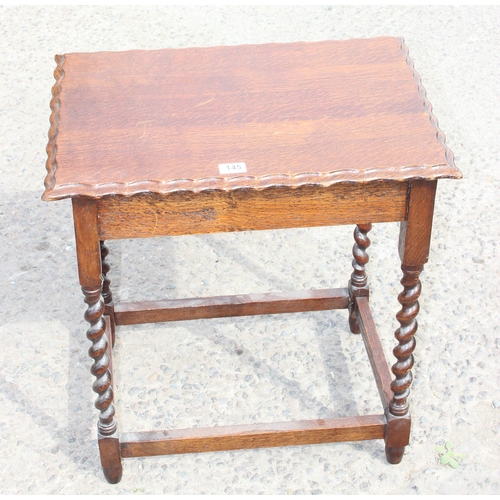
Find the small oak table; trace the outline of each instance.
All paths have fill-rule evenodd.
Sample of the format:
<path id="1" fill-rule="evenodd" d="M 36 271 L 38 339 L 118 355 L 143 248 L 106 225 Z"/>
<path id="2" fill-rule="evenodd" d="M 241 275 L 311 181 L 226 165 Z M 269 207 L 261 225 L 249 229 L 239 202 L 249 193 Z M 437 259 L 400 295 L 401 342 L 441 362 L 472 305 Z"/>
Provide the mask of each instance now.
<path id="1" fill-rule="evenodd" d="M 88 308 L 84 318 L 91 324 L 87 332 L 99 413 L 98 436 L 103 471 L 109 483 L 118 483 L 122 474 L 121 458 L 126 457 L 373 439 L 384 439 L 388 462 L 398 464 L 409 441 L 410 419 L 408 402 L 420 290 L 419 276 L 428 257 L 435 195 L 439 178 L 461 178 L 402 39 L 385 37 L 376 39 L 117 52 L 79 53 L 57 56 L 52 100 L 44 201 L 72 197 L 79 278 Z M 336 308 L 347 308 L 351 332 L 362 334 L 383 404 L 385 414 L 265 424 L 118 434 L 113 399 L 112 346 L 117 325 L 232 316 L 299 312 Z M 354 224 L 353 272 L 346 288 L 301 292 L 227 296 L 114 304 L 111 294 L 105 240 L 329 225 Z M 371 224 L 381 222 L 400 222 L 399 251 L 403 272 L 394 363 L 391 376 L 371 314 L 365 269 Z"/>

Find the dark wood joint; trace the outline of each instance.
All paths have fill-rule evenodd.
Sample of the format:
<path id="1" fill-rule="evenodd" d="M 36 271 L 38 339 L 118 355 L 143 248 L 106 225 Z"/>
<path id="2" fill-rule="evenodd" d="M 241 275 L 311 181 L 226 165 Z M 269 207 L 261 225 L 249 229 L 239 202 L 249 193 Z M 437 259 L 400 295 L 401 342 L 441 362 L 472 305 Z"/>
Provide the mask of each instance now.
<path id="1" fill-rule="evenodd" d="M 387 422 L 385 437 L 385 455 L 389 464 L 399 464 L 403 458 L 405 447 L 410 443 L 410 437 L 411 419 L 409 415 L 402 417 L 396 417 L 388 412 L 386 412 Z"/>
<path id="2" fill-rule="evenodd" d="M 354 287 L 351 285 L 351 281 L 349 281 L 349 286 L 348 286 L 350 302 L 354 302 L 356 297 L 364 297 L 369 298 L 370 293 L 368 287 L 364 288 L 358 288 Z"/>
<path id="3" fill-rule="evenodd" d="M 399 464 L 402 460 L 405 448 L 409 443 L 411 424 L 411 418 L 409 414 L 403 417 L 397 417 L 386 411 L 387 422 L 385 436 L 385 449 L 387 461 L 392 464 Z"/>
<path id="4" fill-rule="evenodd" d="M 114 304 L 112 303 L 108 304 L 105 304 L 104 309 L 104 315 L 108 315 L 109 316 L 114 317 Z"/>
<path id="5" fill-rule="evenodd" d="M 411 425 L 411 416 L 407 415 L 404 417 L 397 417 L 393 415 L 388 411 L 386 411 L 387 425 L 384 439 L 385 439 L 386 446 L 393 447 L 403 447 L 409 444 L 410 431 Z"/>
<path id="6" fill-rule="evenodd" d="M 118 434 L 116 431 L 112 436 L 104 436 L 98 433 L 98 441 L 101 463 L 106 480 L 112 484 L 116 484 L 121 480 L 123 471 L 122 467 L 120 445 Z"/>

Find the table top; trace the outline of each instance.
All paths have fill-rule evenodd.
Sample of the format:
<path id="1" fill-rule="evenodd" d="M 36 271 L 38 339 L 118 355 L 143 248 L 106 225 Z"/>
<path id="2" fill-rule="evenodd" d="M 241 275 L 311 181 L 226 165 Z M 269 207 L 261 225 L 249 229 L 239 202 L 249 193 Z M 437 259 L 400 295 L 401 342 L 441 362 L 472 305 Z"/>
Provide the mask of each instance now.
<path id="1" fill-rule="evenodd" d="M 55 84 L 52 93 L 47 169 L 43 199 L 52 200 L 77 196 L 100 197 L 113 194 L 129 195 L 146 192 L 161 193 L 215 189 L 229 190 L 242 188 L 261 189 L 268 186 L 287 185 L 294 187 L 309 184 L 328 186 L 340 182 L 367 182 L 373 180 L 392 180 L 454 178 L 461 177 L 435 117 L 402 38 L 381 37 L 373 39 L 232 46 L 142 51 L 79 53 L 56 56 Z"/>

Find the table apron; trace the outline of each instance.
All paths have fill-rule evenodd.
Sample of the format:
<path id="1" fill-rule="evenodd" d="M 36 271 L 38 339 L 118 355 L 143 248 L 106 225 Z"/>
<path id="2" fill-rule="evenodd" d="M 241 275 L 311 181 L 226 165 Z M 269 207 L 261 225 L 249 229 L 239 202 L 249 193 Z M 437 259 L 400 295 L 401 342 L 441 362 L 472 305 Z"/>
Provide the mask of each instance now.
<path id="1" fill-rule="evenodd" d="M 231 191 L 215 190 L 199 192 L 179 192 L 167 194 L 142 193 L 131 196 L 107 196 L 98 200 L 98 233 L 102 240 L 226 232 L 368 223 L 401 221 L 405 220 L 407 210 L 408 182 L 394 181 L 374 181 L 366 183 L 345 183 L 329 186 L 311 185 L 294 188 L 286 186 L 278 186 L 256 190 L 240 189 Z"/>

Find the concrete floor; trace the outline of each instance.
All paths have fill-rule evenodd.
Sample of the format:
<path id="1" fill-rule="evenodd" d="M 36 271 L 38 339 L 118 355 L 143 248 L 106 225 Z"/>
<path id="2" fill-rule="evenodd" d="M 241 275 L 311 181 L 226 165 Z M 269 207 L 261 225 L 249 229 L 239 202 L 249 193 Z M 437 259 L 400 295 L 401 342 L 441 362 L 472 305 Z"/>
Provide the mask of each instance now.
<path id="1" fill-rule="evenodd" d="M 339 494 L 437 493 L 498 494 L 500 479 L 500 340 L 499 325 L 500 269 L 498 250 L 500 219 L 500 85 L 500 9 L 496 7 L 245 7 L 0 7 L 0 254 L 1 258 L 0 317 L 0 494 L 194 493 Z M 464 179 L 439 183 L 430 260 L 422 276 L 423 287 L 412 395 L 413 425 L 411 443 L 400 466 L 387 465 L 381 441 L 185 455 L 125 460 L 122 483 L 107 485 L 99 466 L 89 360 L 83 299 L 77 280 L 70 202 L 41 203 L 51 88 L 55 53 L 374 37 L 403 35 Z M 120 427 L 123 431 L 286 420 L 378 412 L 381 408 L 360 337 L 348 334 L 345 310 L 284 316 L 199 321 L 120 329 L 116 347 L 117 405 Z M 112 284 L 116 299 L 173 297 L 345 286 L 350 273 L 351 227 L 165 238 L 147 241 L 119 241 L 109 244 Z M 375 316 L 390 363 L 400 275 L 396 251 L 397 225 L 380 223 L 372 229 L 369 270 Z M 458 470 L 440 464 L 435 446 L 450 441 L 464 457 Z"/>

